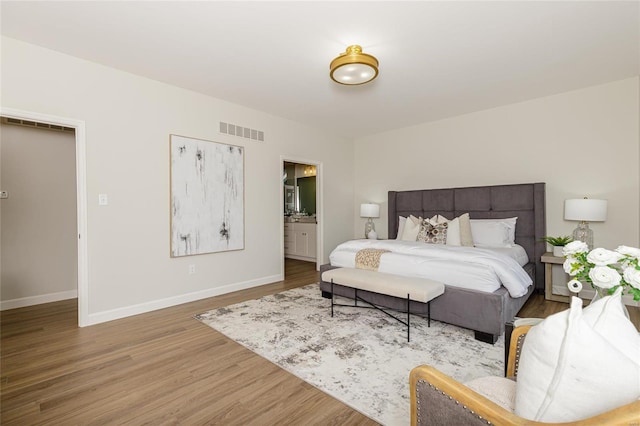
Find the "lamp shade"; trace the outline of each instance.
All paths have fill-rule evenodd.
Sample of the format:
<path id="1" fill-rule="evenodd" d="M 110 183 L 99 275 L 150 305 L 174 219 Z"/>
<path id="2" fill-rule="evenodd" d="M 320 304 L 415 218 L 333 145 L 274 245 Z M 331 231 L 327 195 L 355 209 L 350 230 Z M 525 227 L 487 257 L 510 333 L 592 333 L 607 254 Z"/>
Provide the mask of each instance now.
<path id="1" fill-rule="evenodd" d="M 569 220 L 591 222 L 605 221 L 607 217 L 607 200 L 589 199 L 585 198 L 583 199 L 573 199 L 565 200 L 564 215 L 565 220 Z"/>
<path id="2" fill-rule="evenodd" d="M 361 204 L 360 209 L 360 217 L 369 218 L 379 218 L 380 214 L 380 208 L 378 204 L 367 203 L 365 204 Z"/>

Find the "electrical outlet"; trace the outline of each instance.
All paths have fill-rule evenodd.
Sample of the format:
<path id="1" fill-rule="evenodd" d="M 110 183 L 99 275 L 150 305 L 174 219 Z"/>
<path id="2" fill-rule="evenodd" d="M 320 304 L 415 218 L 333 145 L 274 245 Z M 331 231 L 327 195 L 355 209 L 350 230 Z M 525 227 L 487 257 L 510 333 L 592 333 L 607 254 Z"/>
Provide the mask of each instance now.
<path id="1" fill-rule="evenodd" d="M 195 274 L 196 272 L 196 265 L 194 264 L 190 264 L 188 270 L 189 274 Z"/>

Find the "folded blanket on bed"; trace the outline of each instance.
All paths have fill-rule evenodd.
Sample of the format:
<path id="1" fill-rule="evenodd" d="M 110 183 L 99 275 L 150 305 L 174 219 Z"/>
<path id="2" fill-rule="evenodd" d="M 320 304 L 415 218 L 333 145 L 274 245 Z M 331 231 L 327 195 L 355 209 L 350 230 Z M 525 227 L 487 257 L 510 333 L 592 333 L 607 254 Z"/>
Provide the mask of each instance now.
<path id="1" fill-rule="evenodd" d="M 357 252 L 364 249 L 374 249 L 391 251 L 380 258 L 378 271 L 405 276 L 413 276 L 430 279 L 457 287 L 492 292 L 504 286 L 512 297 L 520 297 L 526 294 L 532 280 L 522 267 L 513 258 L 493 252 L 489 249 L 470 247 L 463 247 L 394 240 L 352 240 L 341 244 L 330 254 L 331 266 L 355 268 L 355 260 Z"/>
<path id="2" fill-rule="evenodd" d="M 355 264 L 356 268 L 374 271 L 377 271 L 379 267 L 382 254 L 390 252 L 389 250 L 383 249 L 366 248 L 358 251 L 355 258 Z"/>

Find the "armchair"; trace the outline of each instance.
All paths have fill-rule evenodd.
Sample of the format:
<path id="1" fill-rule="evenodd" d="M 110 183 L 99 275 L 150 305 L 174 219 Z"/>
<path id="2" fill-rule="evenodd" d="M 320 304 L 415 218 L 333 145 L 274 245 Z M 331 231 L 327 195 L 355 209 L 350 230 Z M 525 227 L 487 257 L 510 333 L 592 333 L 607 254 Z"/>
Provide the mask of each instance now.
<path id="1" fill-rule="evenodd" d="M 518 416 L 489 399 L 430 366 L 422 365 L 413 369 L 410 374 L 411 425 L 485 425 L 489 424 L 504 425 L 523 425 L 528 426 L 553 424 L 528 420 Z M 568 423 L 554 423 L 558 425 L 640 425 L 640 401 L 636 401 L 587 419 Z M 515 327 L 511 336 L 507 366 L 507 377 L 516 379 L 518 371 L 518 363 L 522 346 L 530 325 Z"/>

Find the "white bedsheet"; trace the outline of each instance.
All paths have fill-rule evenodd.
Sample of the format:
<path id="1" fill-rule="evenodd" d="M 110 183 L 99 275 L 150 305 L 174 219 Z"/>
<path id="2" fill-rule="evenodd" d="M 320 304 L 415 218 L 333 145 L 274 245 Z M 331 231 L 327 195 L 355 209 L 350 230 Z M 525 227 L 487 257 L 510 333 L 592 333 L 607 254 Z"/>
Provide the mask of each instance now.
<path id="1" fill-rule="evenodd" d="M 330 262 L 333 266 L 354 268 L 356 251 L 366 248 L 386 249 L 392 252 L 382 254 L 378 271 L 405 276 L 416 276 L 439 281 L 447 285 L 492 293 L 503 285 L 512 297 L 521 297 L 527 293 L 527 289 L 533 282 L 520 264 L 524 259 L 519 249 L 511 250 L 452 246 L 395 240 L 362 240 L 348 241 L 339 245 L 330 255 Z"/>

